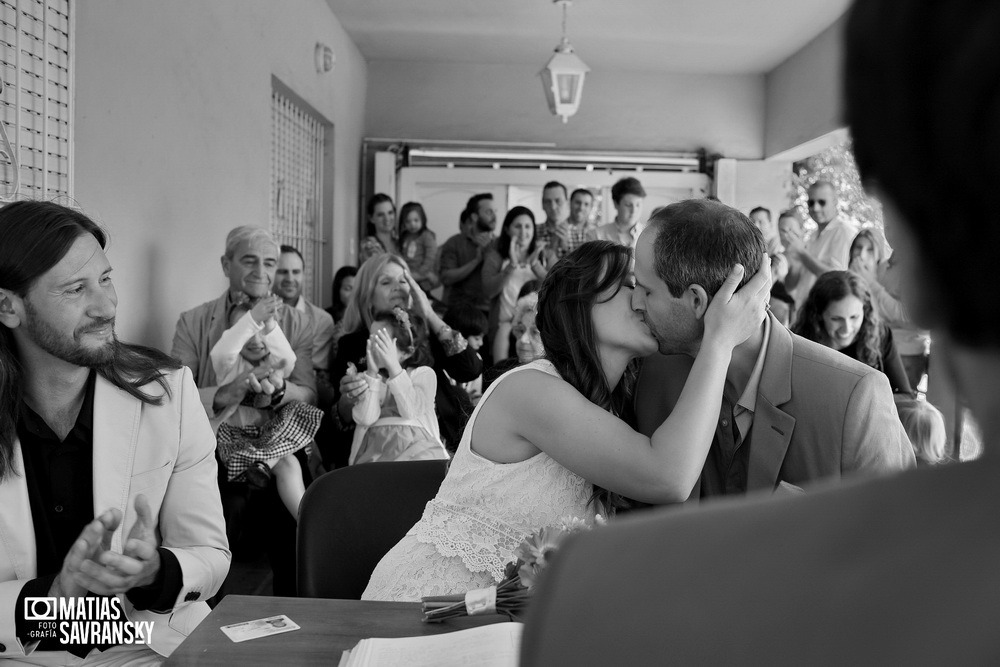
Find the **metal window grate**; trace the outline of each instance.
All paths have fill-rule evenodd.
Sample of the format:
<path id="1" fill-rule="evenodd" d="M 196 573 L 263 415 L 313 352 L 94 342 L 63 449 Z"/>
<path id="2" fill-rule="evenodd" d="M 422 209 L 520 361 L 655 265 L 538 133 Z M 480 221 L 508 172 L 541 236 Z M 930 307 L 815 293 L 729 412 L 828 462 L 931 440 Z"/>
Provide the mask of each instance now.
<path id="1" fill-rule="evenodd" d="M 71 153 L 72 143 L 72 101 L 70 0 L 0 0 L 0 76 L 5 88 L 0 98 L 0 115 L 6 127 L 10 141 L 20 164 L 20 185 L 18 198 L 45 199 L 72 195 Z M 12 193 L 14 175 L 10 160 L 0 155 L 0 195 L 7 199 Z"/>
<path id="2" fill-rule="evenodd" d="M 322 275 L 322 252 L 323 244 L 321 218 L 325 128 L 323 121 L 278 91 L 272 91 L 271 230 L 278 242 L 298 248 L 305 259 L 303 282 L 303 294 L 314 303 L 320 303 L 321 289 L 317 277 Z"/>

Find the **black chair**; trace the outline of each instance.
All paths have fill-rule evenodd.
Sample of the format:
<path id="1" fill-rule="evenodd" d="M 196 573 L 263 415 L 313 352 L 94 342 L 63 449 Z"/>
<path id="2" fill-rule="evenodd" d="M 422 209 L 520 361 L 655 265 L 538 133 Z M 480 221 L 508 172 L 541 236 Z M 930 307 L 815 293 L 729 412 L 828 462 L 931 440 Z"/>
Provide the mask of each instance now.
<path id="1" fill-rule="evenodd" d="M 319 477 L 307 490 L 300 504 L 297 537 L 297 591 L 299 596 L 344 599 L 360 599 L 375 566 L 421 517 L 426 503 L 435 496 L 447 470 L 448 460 L 399 462 L 375 462 L 337 469 Z"/>

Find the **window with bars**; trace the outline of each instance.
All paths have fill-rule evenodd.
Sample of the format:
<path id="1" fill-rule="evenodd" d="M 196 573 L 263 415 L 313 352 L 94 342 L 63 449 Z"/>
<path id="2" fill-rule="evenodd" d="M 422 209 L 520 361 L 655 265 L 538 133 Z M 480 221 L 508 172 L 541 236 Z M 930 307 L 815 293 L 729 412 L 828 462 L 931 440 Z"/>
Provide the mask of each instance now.
<path id="1" fill-rule="evenodd" d="M 322 291 L 319 279 L 322 274 L 323 248 L 324 244 L 322 227 L 324 154 L 328 123 L 288 92 L 275 88 L 272 93 L 271 230 L 278 242 L 296 247 L 304 256 L 303 295 L 314 303 L 320 304 Z"/>
<path id="2" fill-rule="evenodd" d="M 18 199 L 48 199 L 72 195 L 71 151 L 72 147 L 72 101 L 70 0 L 0 0 L 0 77 L 4 85 L 0 98 L 0 116 L 6 129 L 11 149 L 20 165 L 16 175 L 6 146 L 0 146 L 0 198 L 11 200 L 15 185 L 19 179 Z"/>

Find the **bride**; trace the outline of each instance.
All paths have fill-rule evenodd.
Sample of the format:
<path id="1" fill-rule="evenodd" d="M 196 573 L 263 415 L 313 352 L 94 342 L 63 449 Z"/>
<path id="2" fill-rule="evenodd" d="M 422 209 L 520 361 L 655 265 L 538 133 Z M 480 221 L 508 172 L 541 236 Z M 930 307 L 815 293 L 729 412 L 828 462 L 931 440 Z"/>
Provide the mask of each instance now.
<path id="1" fill-rule="evenodd" d="M 636 359 L 657 352 L 657 344 L 640 313 L 632 310 L 632 250 L 604 240 L 582 245 L 551 269 L 540 291 L 537 320 L 546 356 L 510 371 L 492 384 L 471 416 L 448 473 L 436 497 L 427 504 L 422 518 L 375 568 L 362 599 L 417 600 L 424 596 L 459 593 L 499 582 L 518 545 L 527 535 L 564 517 L 593 518 L 595 512 L 609 514 L 625 504 L 623 497 L 658 504 L 685 501 L 698 480 L 712 441 L 726 374 L 733 348 L 749 337 L 762 321 L 771 284 L 767 261 L 739 292 L 735 291 L 745 272 L 736 266 L 706 311 L 704 339 L 676 409 L 649 439 L 627 424 Z"/>

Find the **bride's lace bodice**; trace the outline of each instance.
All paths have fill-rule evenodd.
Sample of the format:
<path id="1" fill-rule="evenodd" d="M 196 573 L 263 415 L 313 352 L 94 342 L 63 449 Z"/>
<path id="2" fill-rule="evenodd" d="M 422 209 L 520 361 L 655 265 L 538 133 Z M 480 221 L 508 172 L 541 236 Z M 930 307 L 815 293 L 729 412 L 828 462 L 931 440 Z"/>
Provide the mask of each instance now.
<path id="1" fill-rule="evenodd" d="M 448 473 L 436 497 L 427 504 L 422 518 L 386 557 L 373 574 L 364 598 L 385 599 L 413 599 L 440 591 L 460 592 L 473 580 L 501 580 L 507 563 L 514 560 L 514 551 L 525 537 L 542 527 L 555 524 L 562 517 L 576 517 L 591 521 L 595 512 L 589 504 L 592 485 L 542 452 L 526 460 L 514 463 L 496 463 L 473 452 L 470 445 L 476 419 L 492 392 L 509 374 L 535 369 L 555 375 L 556 371 L 549 361 L 539 360 L 512 370 L 497 380 L 488 390 L 471 416 Z M 467 581 L 455 583 L 456 558 L 464 568 Z M 400 592 L 404 582 L 407 593 Z M 433 551 L 419 545 L 433 546 Z"/>

